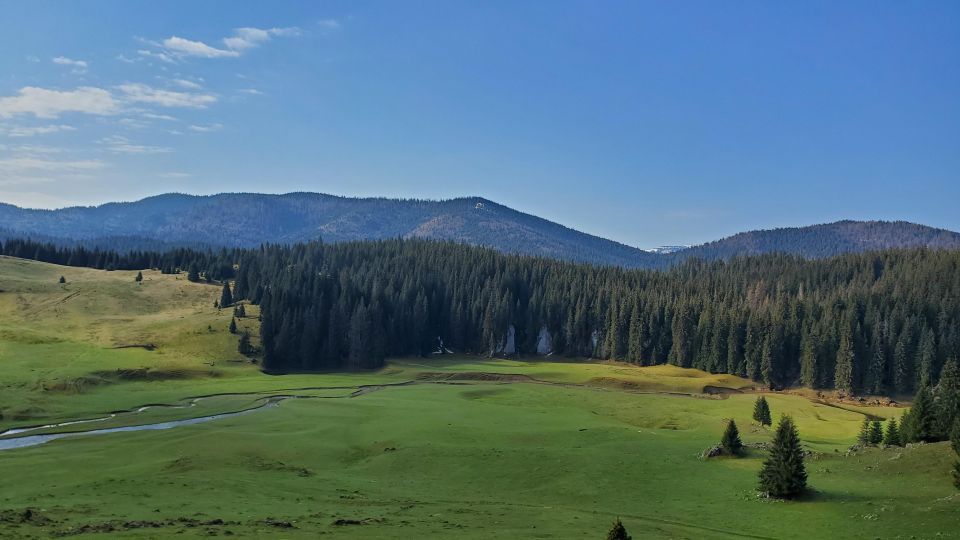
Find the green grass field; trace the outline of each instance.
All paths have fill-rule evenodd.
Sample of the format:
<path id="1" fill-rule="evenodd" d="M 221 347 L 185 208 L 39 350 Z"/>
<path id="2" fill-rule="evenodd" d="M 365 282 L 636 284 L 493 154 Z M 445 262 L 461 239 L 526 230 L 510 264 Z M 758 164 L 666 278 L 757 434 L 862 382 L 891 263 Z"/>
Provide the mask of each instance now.
<path id="1" fill-rule="evenodd" d="M 231 312 L 212 308 L 220 289 L 148 271 L 138 287 L 132 273 L 79 270 L 0 257 L 0 430 L 98 416 L 147 404 L 181 404 L 194 397 L 214 395 L 189 408 L 158 408 L 116 417 L 97 427 L 155 422 L 243 409 L 266 395 L 303 395 L 258 412 L 175 429 L 77 437 L 0 453 L 0 536 L 41 538 L 75 533 L 87 538 L 233 535 L 290 538 L 340 537 L 601 538 L 618 515 L 635 538 L 947 538 L 960 536 L 960 494 L 949 482 L 952 453 L 945 443 L 904 449 L 875 449 L 847 456 L 864 415 L 899 416 L 903 409 L 836 407 L 789 394 L 766 394 L 775 415 L 790 413 L 796 420 L 805 444 L 817 454 L 806 461 L 813 492 L 802 501 L 782 502 L 757 499 L 754 487 L 764 451 L 752 450 L 745 458 L 700 460 L 697 454 L 718 441 L 727 418 L 736 419 L 746 443 L 768 441 L 772 432 L 750 423 L 754 394 L 751 381 L 666 366 L 639 368 L 619 364 L 477 359 L 398 359 L 376 373 L 267 376 L 236 353 L 236 337 L 226 331 Z M 704 387 L 727 389 L 721 396 L 704 395 Z M 240 326 L 256 327 L 253 317 Z"/>

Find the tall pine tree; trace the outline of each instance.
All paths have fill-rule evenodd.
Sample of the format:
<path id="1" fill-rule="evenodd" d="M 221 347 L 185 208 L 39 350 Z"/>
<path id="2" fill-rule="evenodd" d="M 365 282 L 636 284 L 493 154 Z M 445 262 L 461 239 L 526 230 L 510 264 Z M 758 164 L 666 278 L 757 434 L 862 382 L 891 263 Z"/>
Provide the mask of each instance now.
<path id="1" fill-rule="evenodd" d="M 783 415 L 780 421 L 770 448 L 770 452 L 760 472 L 760 491 L 777 498 L 793 498 L 803 494 L 807 487 L 807 476 L 804 463 L 804 454 L 798 432 L 790 416 Z"/>
<path id="2" fill-rule="evenodd" d="M 772 425 L 772 421 L 771 412 L 767 401 L 764 396 L 760 396 L 755 402 L 753 414 L 753 419 L 759 423 L 759 424 L 768 426 Z"/>

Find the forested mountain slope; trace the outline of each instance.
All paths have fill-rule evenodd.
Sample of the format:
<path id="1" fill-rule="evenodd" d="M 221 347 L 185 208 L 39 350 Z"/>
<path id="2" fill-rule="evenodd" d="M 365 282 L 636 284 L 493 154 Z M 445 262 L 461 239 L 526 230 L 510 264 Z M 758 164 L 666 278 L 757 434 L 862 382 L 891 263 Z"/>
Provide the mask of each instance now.
<path id="1" fill-rule="evenodd" d="M 950 231 L 902 221 L 845 221 L 809 226 L 744 232 L 716 241 L 692 247 L 679 253 L 682 258 L 697 257 L 709 260 L 724 259 L 739 255 L 751 255 L 778 252 L 798 255 L 809 258 L 827 257 L 841 254 L 895 248 L 927 247 L 941 249 L 960 249 L 960 234 Z"/>
<path id="2" fill-rule="evenodd" d="M 322 239 L 326 243 L 375 239 L 416 238 L 447 240 L 492 248 L 502 252 L 541 256 L 570 261 L 635 268 L 665 268 L 689 258 L 726 259 L 733 256 L 783 252 L 811 258 L 878 249 L 923 247 L 960 249 L 960 233 L 903 222 L 847 221 L 804 227 L 748 232 L 674 253 L 657 254 L 591 235 L 478 197 L 440 201 L 373 198 L 349 198 L 315 193 L 265 194 L 232 193 L 207 196 L 167 194 L 127 203 L 110 203 L 95 207 L 74 207 L 55 210 L 31 210 L 0 203 L 0 238 L 30 237 L 63 245 L 85 244 L 123 251 L 193 247 L 251 247 L 266 243 L 288 244 Z"/>
<path id="3" fill-rule="evenodd" d="M 261 305 L 264 367 L 272 371 L 378 368 L 387 356 L 428 355 L 441 348 L 477 354 L 541 354 L 623 360 L 641 365 L 669 364 L 747 377 L 775 388 L 796 385 L 869 393 L 906 393 L 935 384 L 960 359 L 960 251 L 917 249 L 848 254 L 825 259 L 807 259 L 779 254 L 735 258 L 728 262 L 687 261 L 667 271 L 633 270 L 506 255 L 491 250 L 451 243 L 420 240 L 386 240 L 329 244 L 318 243 L 206 252 L 179 250 L 163 253 L 92 253 L 76 249 L 58 249 L 17 241 L 5 242 L 0 253 L 65 264 L 122 269 L 159 268 L 166 272 L 186 272 L 188 279 L 232 282 L 232 295 Z"/>
<path id="4" fill-rule="evenodd" d="M 502 252 L 538 255 L 568 260 L 635 267 L 657 265 L 657 257 L 642 250 L 580 232 L 481 198 L 464 198 L 440 201 L 386 199 L 382 198 L 349 198 L 313 193 L 294 193 L 278 195 L 236 193 L 205 196 L 166 194 L 129 203 L 111 203 L 95 207 L 75 207 L 56 210 L 31 210 L 0 204 L 0 226 L 8 231 L 6 237 L 39 235 L 43 238 L 95 240 L 105 247 L 132 245 L 124 237 L 150 238 L 181 245 L 241 246 L 250 247 L 265 243 L 294 243 L 321 239 L 327 242 L 416 237 L 449 240 L 494 248 Z"/>

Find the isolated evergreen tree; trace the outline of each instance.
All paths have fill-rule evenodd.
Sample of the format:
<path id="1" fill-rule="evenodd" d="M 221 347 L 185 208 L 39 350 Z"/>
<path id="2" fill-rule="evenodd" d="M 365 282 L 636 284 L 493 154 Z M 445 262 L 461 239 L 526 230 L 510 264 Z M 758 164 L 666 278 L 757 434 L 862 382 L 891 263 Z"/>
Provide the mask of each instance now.
<path id="1" fill-rule="evenodd" d="M 771 412 L 767 401 L 764 396 L 760 396 L 755 403 L 753 414 L 753 419 L 762 425 L 770 426 L 772 423 Z"/>
<path id="2" fill-rule="evenodd" d="M 743 448 L 743 444 L 740 437 L 739 432 L 734 420 L 730 419 L 727 425 L 721 440 L 721 446 L 725 454 L 736 456 L 740 454 Z"/>
<path id="3" fill-rule="evenodd" d="M 632 538 L 627 532 L 620 519 L 618 518 L 612 526 L 608 533 L 607 532 L 606 540 L 632 540 Z"/>
<path id="4" fill-rule="evenodd" d="M 229 331 L 232 335 L 237 333 L 237 328 L 236 319 L 232 317 L 229 327 Z"/>
<path id="5" fill-rule="evenodd" d="M 933 442 L 937 440 L 937 419 L 935 413 L 933 399 L 928 388 L 924 386 L 919 389 L 914 399 L 913 405 L 905 415 L 901 424 L 901 433 L 905 440 L 911 442 Z"/>
<path id="6" fill-rule="evenodd" d="M 760 472 L 760 491 L 764 492 L 773 497 L 784 498 L 791 498 L 801 495 L 807 488 L 807 476 L 804 463 L 804 454 L 796 427 L 789 416 L 783 415 L 779 423 L 768 456 Z"/>
<path id="7" fill-rule="evenodd" d="M 869 441 L 871 445 L 876 445 L 880 444 L 883 440 L 883 430 L 882 425 L 880 420 L 872 420 L 869 431 Z"/>
<path id="8" fill-rule="evenodd" d="M 238 352 L 245 356 L 249 356 L 253 352 L 252 347 L 250 340 L 250 336 L 249 332 L 245 331 L 241 334 L 238 344 Z"/>
<path id="9" fill-rule="evenodd" d="M 234 309 L 234 317 L 238 318 L 242 318 L 246 316 L 244 305 L 243 303 L 237 305 Z"/>
<path id="10" fill-rule="evenodd" d="M 883 441 L 886 446 L 901 446 L 903 445 L 901 436 L 897 421 L 895 418 L 891 418 L 888 422 Z"/>
<path id="11" fill-rule="evenodd" d="M 871 444 L 871 422 L 868 417 L 864 417 L 860 430 L 858 434 L 857 441 L 861 446 L 867 446 Z"/>
<path id="12" fill-rule="evenodd" d="M 59 279 L 59 283 L 61 284 L 65 284 L 66 282 L 66 281 L 65 277 L 61 275 Z"/>
<path id="13" fill-rule="evenodd" d="M 220 307 L 224 308 L 228 307 L 233 304 L 233 298 L 230 287 L 229 282 L 224 281 L 220 301 Z"/>
<path id="14" fill-rule="evenodd" d="M 854 380 L 853 373 L 855 357 L 852 333 L 849 324 L 844 324 L 844 326 L 836 356 L 834 384 L 836 389 L 849 394 L 853 392 L 853 386 Z"/>
<path id="15" fill-rule="evenodd" d="M 143 277 L 142 272 L 138 271 L 138 273 L 135 278 L 135 282 L 140 283 L 143 281 Z"/>

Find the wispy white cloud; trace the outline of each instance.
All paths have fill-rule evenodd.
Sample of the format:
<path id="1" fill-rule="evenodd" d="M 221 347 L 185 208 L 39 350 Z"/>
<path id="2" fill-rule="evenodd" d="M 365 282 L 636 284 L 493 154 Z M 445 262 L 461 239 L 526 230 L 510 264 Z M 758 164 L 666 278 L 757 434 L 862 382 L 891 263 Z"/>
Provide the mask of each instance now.
<path id="1" fill-rule="evenodd" d="M 223 39 L 223 41 L 227 48 L 233 51 L 242 51 L 256 47 L 264 43 L 269 41 L 274 37 L 295 36 L 300 34 L 300 30 L 294 27 L 284 28 L 280 28 L 262 29 L 250 27 L 245 27 L 234 29 L 234 35 Z"/>
<path id="2" fill-rule="evenodd" d="M 172 116 L 160 114 L 157 114 L 149 112 L 145 112 L 141 114 L 145 118 L 153 120 L 172 121 L 177 121 L 178 119 Z"/>
<path id="3" fill-rule="evenodd" d="M 143 83 L 127 83 L 117 87 L 120 93 L 116 94 L 106 89 L 93 87 L 80 87 L 73 90 L 64 91 L 35 87 L 25 87 L 20 89 L 17 95 L 0 98 L 0 120 L 22 115 L 32 115 L 37 118 L 54 119 L 65 113 L 79 113 L 103 116 L 114 115 L 124 112 L 130 112 L 132 104 L 148 104 L 157 106 L 202 109 L 216 102 L 218 98 L 214 95 L 206 93 L 185 92 L 157 89 Z M 49 127 L 35 128 L 32 133 L 38 134 L 57 130 Z M 23 137 L 32 132 L 28 129 L 21 132 Z"/>
<path id="4" fill-rule="evenodd" d="M 53 124 L 42 126 L 16 126 L 5 129 L 5 134 L 9 137 L 30 137 L 66 131 L 74 131 L 76 128 L 72 126 L 63 124 Z M 0 131 L 4 131 L 2 128 Z"/>
<path id="5" fill-rule="evenodd" d="M 157 177 L 158 176 L 162 178 L 177 179 L 188 178 L 193 176 L 192 174 L 184 172 L 164 172 L 162 173 L 158 173 Z"/>
<path id="6" fill-rule="evenodd" d="M 204 108 L 217 101 L 217 97 L 209 94 L 182 92 L 158 89 L 153 88 L 145 84 L 139 83 L 127 83 L 118 87 L 123 94 L 122 99 L 127 102 L 152 104 L 167 107 L 196 108 Z"/>
<path id="7" fill-rule="evenodd" d="M 40 62 L 40 58 L 35 55 L 26 55 L 25 58 L 27 61 L 36 63 Z"/>
<path id="8" fill-rule="evenodd" d="M 141 55 L 155 57 L 167 62 L 171 62 L 178 58 L 188 57 L 209 58 L 234 58 L 249 50 L 260 46 L 276 37 L 284 37 L 295 36 L 301 33 L 300 29 L 295 27 L 261 29 L 252 27 L 242 27 L 234 30 L 233 34 L 221 40 L 222 47 L 211 45 L 203 41 L 189 39 L 175 35 L 169 37 L 158 43 L 147 40 L 140 40 L 160 50 L 159 51 L 141 50 L 137 52 Z"/>
<path id="9" fill-rule="evenodd" d="M 220 49 L 211 46 L 201 41 L 196 41 L 190 40 L 176 36 L 172 36 L 162 41 L 162 45 L 170 54 L 181 56 L 189 56 L 209 58 L 236 57 L 240 55 L 239 51 Z"/>
<path id="10" fill-rule="evenodd" d="M 207 133 L 211 132 L 218 131 L 224 126 L 218 122 L 213 124 L 205 125 L 191 125 L 187 128 L 191 131 L 199 133 Z"/>
<path id="11" fill-rule="evenodd" d="M 184 79 L 173 79 L 172 82 L 177 85 L 183 88 L 194 90 L 198 90 L 202 88 L 202 85 L 196 82 L 190 80 Z"/>
<path id="12" fill-rule="evenodd" d="M 168 63 L 174 63 L 175 61 L 171 56 L 165 53 L 161 52 L 156 52 L 146 49 L 140 49 L 136 51 L 140 56 L 148 58 L 154 58 L 163 62 Z"/>
<path id="13" fill-rule="evenodd" d="M 74 112 L 95 115 L 114 115 L 120 111 L 120 105 L 110 92 L 102 88 L 90 87 L 80 87 L 71 91 L 61 91 L 35 87 L 25 87 L 20 89 L 16 96 L 0 97 L 0 118 L 8 118 L 18 115 L 32 115 L 39 118 L 51 119 L 56 118 L 61 114 Z"/>
<path id="14" fill-rule="evenodd" d="M 249 95 L 255 95 L 259 96 L 264 94 L 265 93 L 257 89 L 251 88 L 243 88 L 245 89 L 240 89 L 236 92 Z"/>
<path id="15" fill-rule="evenodd" d="M 106 164 L 100 160 L 76 160 L 72 161 L 52 160 L 33 156 L 23 155 L 4 159 L 0 159 L 0 176 L 22 173 L 32 171 L 83 171 L 96 170 L 104 168 Z"/>
<path id="16" fill-rule="evenodd" d="M 88 65 L 87 61 L 71 59 L 63 56 L 59 56 L 52 59 L 52 62 L 56 64 L 71 67 L 73 72 L 80 74 L 86 72 Z"/>
<path id="17" fill-rule="evenodd" d="M 64 152 L 63 148 L 44 145 L 20 145 L 12 149 L 15 152 L 33 155 L 39 154 L 43 155 L 54 154 L 58 154 Z"/>
<path id="18" fill-rule="evenodd" d="M 172 148 L 146 145 L 134 144 L 127 138 L 122 136 L 115 135 L 103 138 L 99 142 L 104 146 L 107 151 L 120 154 L 143 154 L 147 155 L 154 154 L 159 154 L 172 152 Z"/>

